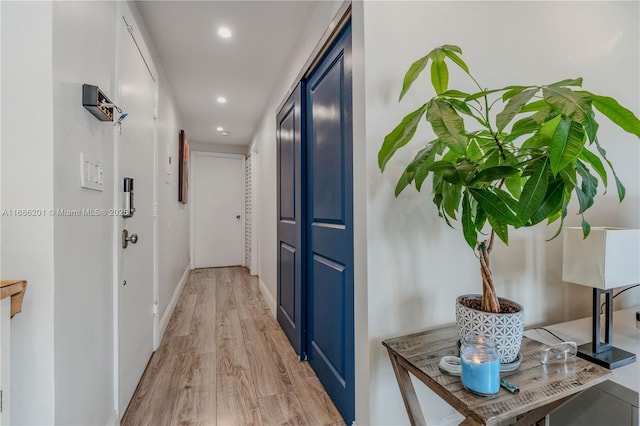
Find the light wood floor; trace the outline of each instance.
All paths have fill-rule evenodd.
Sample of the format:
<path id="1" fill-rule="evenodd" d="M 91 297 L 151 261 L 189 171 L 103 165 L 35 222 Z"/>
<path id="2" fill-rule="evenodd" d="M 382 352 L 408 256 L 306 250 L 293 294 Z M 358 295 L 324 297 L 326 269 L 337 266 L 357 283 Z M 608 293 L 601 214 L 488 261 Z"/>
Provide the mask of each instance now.
<path id="1" fill-rule="evenodd" d="M 224 426 L 259 425 L 345 425 L 338 412 L 307 362 L 299 362 L 285 335 L 271 315 L 258 289 L 257 279 L 249 275 L 245 267 L 200 269 L 192 271 L 178 302 L 160 347 L 152 357 L 122 421 L 122 425 L 219 425 Z"/>

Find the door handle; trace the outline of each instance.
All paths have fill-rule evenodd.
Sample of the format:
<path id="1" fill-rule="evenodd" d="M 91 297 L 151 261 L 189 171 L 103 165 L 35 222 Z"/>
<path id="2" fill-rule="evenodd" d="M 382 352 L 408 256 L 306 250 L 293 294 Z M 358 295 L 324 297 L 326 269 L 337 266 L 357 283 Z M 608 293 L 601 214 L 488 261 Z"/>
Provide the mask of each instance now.
<path id="1" fill-rule="evenodd" d="M 138 243 L 138 238 L 137 234 L 131 234 L 129 237 L 129 232 L 125 229 L 122 233 L 122 248 L 125 249 L 127 248 L 129 243 L 134 244 Z"/>

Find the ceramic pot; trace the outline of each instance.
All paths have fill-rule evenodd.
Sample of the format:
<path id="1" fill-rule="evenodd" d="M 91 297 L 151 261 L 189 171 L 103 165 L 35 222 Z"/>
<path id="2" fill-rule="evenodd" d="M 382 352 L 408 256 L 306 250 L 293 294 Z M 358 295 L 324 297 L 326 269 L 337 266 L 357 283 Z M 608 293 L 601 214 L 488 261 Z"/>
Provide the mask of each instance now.
<path id="1" fill-rule="evenodd" d="M 489 337 L 496 343 L 497 350 L 502 364 L 507 364 L 512 362 L 517 358 L 520 348 L 523 334 L 524 324 L 524 311 L 522 305 L 506 299 L 499 298 L 500 303 L 507 303 L 519 308 L 519 311 L 514 313 L 492 313 L 470 308 L 460 303 L 461 298 L 478 298 L 482 295 L 472 294 L 459 296 L 456 300 L 456 324 L 458 335 L 461 341 L 470 333 L 474 333 L 478 335 Z"/>

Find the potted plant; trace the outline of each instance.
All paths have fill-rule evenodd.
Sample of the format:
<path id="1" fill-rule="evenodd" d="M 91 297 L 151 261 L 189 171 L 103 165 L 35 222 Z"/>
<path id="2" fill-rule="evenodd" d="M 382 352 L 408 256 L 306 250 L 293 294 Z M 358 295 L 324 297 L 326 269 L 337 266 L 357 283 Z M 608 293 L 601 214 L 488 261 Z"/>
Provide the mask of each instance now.
<path id="1" fill-rule="evenodd" d="M 591 229 L 583 214 L 593 205 L 599 186 L 606 188 L 610 179 L 607 168 L 612 172 L 620 202 L 625 197 L 625 188 L 618 178 L 598 138 L 596 111 L 626 131 L 640 137 L 640 120 L 613 98 L 597 95 L 582 89 L 582 78 L 570 79 L 544 85 L 514 85 L 487 90 L 478 83 L 461 57 L 461 48 L 444 44 L 413 63 L 405 75 L 400 97 L 400 101 L 429 63 L 432 82 L 436 95 L 409 114 L 386 136 L 378 155 L 379 168 L 383 170 L 396 151 L 411 141 L 423 117 L 429 122 L 435 135 L 406 167 L 395 188 L 396 197 L 411 183 L 419 192 L 430 174 L 433 200 L 439 214 L 449 226 L 459 220 L 463 237 L 479 258 L 482 284 L 482 295 L 466 295 L 458 298 L 456 312 L 458 331 L 461 337 L 472 331 L 492 337 L 497 341 L 502 363 L 510 363 L 517 357 L 521 341 L 524 319 L 521 305 L 497 296 L 490 266 L 490 258 L 496 236 L 508 246 L 510 229 L 533 226 L 543 221 L 560 223 L 554 237 L 560 234 L 571 197 L 577 196 L 584 238 Z M 447 63 L 454 64 L 467 74 L 478 90 L 474 93 L 449 88 L 449 72 Z"/>

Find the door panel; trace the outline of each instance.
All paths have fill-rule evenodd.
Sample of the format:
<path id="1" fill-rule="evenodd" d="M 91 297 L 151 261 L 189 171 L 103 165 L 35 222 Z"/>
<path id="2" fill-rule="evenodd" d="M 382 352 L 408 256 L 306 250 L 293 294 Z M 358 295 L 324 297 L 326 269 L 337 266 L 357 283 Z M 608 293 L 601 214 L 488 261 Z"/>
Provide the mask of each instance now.
<path id="1" fill-rule="evenodd" d="M 303 147 L 301 142 L 302 130 L 301 108 L 302 104 L 302 89 L 300 83 L 277 116 L 277 159 L 278 181 L 278 270 L 277 319 L 298 355 L 301 357 L 303 353 L 304 332 L 303 305 L 304 296 L 303 280 L 304 276 L 303 241 L 302 195 L 303 179 L 302 171 Z"/>
<path id="2" fill-rule="evenodd" d="M 120 27 L 118 104 L 128 115 L 118 130 L 120 134 L 118 145 L 118 186 L 119 201 L 123 198 L 123 177 L 134 178 L 134 202 L 135 212 L 132 218 L 119 218 L 117 232 L 119 237 L 126 228 L 130 234 L 137 234 L 139 240 L 125 249 L 120 246 L 118 250 L 118 334 L 119 414 L 123 415 L 153 351 L 153 306 L 154 296 L 153 283 L 154 219 L 153 215 L 154 173 L 154 121 L 155 83 L 131 35 L 127 30 L 123 21 Z"/>
<path id="3" fill-rule="evenodd" d="M 243 265 L 244 257 L 244 159 L 240 157 L 200 154 L 192 155 L 193 169 L 192 189 L 193 193 L 195 251 L 194 264 L 196 268 L 230 266 Z"/>
<path id="4" fill-rule="evenodd" d="M 353 236 L 352 120 L 351 77 L 351 33 L 348 25 L 308 79 L 306 86 L 306 104 L 307 188 L 307 236 L 308 240 L 307 261 L 308 292 L 307 311 L 307 355 L 311 365 L 347 423 L 351 423 L 355 417 L 354 392 L 354 341 Z"/>

